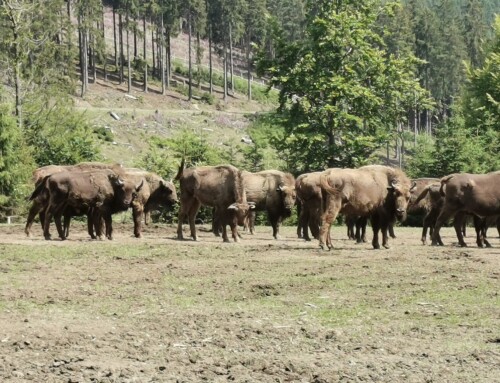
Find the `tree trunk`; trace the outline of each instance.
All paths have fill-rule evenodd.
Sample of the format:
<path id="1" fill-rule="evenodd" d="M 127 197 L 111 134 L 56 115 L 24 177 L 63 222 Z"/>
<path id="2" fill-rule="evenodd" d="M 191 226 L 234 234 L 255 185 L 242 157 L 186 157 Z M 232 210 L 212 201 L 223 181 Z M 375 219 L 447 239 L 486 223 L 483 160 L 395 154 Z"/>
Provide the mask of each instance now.
<path id="1" fill-rule="evenodd" d="M 233 60 L 232 41 L 232 25 L 233 24 L 229 23 L 229 45 L 230 65 L 230 73 L 231 91 L 234 96 L 234 75 Z"/>
<path id="2" fill-rule="evenodd" d="M 156 64 L 155 45 L 155 37 L 154 39 L 155 28 L 151 28 L 151 33 L 152 51 L 152 76 L 155 77 L 156 73 Z"/>
<path id="3" fill-rule="evenodd" d="M 250 58 L 251 40 L 251 33 L 249 32 L 247 36 L 247 47 L 246 51 L 247 69 L 247 81 L 248 89 L 247 94 L 249 102 L 252 98 L 251 76 L 251 62 Z"/>
<path id="4" fill-rule="evenodd" d="M 170 87 L 171 69 L 172 71 L 171 60 L 171 34 L 170 27 L 167 27 L 166 30 L 166 86 L 168 90 Z"/>
<path id="5" fill-rule="evenodd" d="M 131 60 L 130 53 L 129 32 L 129 10 L 127 5 L 126 12 L 126 37 L 127 57 L 127 61 L 128 79 L 127 83 L 128 93 L 131 93 L 132 87 L 132 77 Z"/>
<path id="6" fill-rule="evenodd" d="M 104 59 L 103 65 L 104 77 L 104 81 L 107 82 L 108 73 L 107 72 L 107 63 L 106 44 L 105 32 L 104 17 L 104 7 L 102 7 L 102 23 L 101 28 L 102 26 L 103 46 L 104 51 L 103 56 L 103 61 Z"/>
<path id="7" fill-rule="evenodd" d="M 119 75 L 119 83 L 122 84 L 124 79 L 124 49 L 123 34 L 123 30 L 122 15 L 123 14 L 119 13 L 119 42 L 120 48 L 119 46 L 120 54 L 119 52 L 120 59 L 120 63 L 119 64 L 120 68 Z"/>
<path id="8" fill-rule="evenodd" d="M 164 30 L 165 32 L 164 25 L 164 17 L 162 13 L 161 18 L 161 29 L 159 32 L 161 37 L 160 38 L 161 43 L 160 44 L 159 54 L 161 62 L 160 63 L 161 73 L 162 95 L 166 94 L 165 70 L 165 66 L 164 51 L 163 49 L 164 45 L 164 36 L 165 38 Z"/>
<path id="9" fill-rule="evenodd" d="M 209 93 L 212 94 L 213 92 L 213 71 L 212 52 L 212 27 L 210 23 L 209 26 L 209 37 L 208 35 L 209 41 Z"/>
<path id="10" fill-rule="evenodd" d="M 147 35 L 146 18 L 147 17 L 143 16 L 143 49 L 144 69 L 144 81 L 143 90 L 146 94 L 148 91 L 148 74 L 147 53 Z"/>
<path id="11" fill-rule="evenodd" d="M 189 80 L 188 89 L 188 101 L 192 100 L 192 39 L 191 18 L 191 13 L 189 13 L 188 16 L 188 82 Z"/>
<path id="12" fill-rule="evenodd" d="M 227 48 L 226 41 L 224 38 L 223 47 L 223 85 L 224 89 L 223 96 L 223 100 L 226 101 L 227 99 L 228 90 L 227 81 Z"/>
<path id="13" fill-rule="evenodd" d="M 118 67 L 119 63 L 118 56 L 117 37 L 116 24 L 116 8 L 113 4 L 112 12 L 113 16 L 113 30 L 114 48 L 115 68 L 116 71 L 118 71 Z"/>

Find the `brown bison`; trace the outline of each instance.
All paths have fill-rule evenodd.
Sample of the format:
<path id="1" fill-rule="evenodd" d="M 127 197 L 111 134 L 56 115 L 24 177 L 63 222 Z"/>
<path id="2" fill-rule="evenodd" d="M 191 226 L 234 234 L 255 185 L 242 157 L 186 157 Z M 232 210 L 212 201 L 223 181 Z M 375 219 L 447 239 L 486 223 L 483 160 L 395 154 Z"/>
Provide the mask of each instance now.
<path id="1" fill-rule="evenodd" d="M 57 173 L 70 171 L 89 171 L 99 169 L 113 169 L 119 172 L 121 169 L 121 165 L 117 164 L 108 164 L 97 162 L 84 162 L 74 165 L 50 165 L 34 169 L 32 178 L 36 188 L 44 180 L 46 176 Z M 41 224 L 43 230 L 44 222 L 44 212 L 48 202 L 48 190 L 41 190 L 37 197 L 32 199 L 32 205 L 28 213 L 27 221 L 25 227 L 25 232 L 28 237 L 31 235 L 31 227 L 36 215 L 39 215 Z M 68 236 L 70 222 L 71 216 L 89 215 L 89 209 L 83 206 L 77 209 L 68 206 L 63 213 L 64 219 L 65 236 Z M 92 221 L 89 217 L 88 222 L 88 227 L 89 235 L 93 238 L 95 238 Z"/>
<path id="2" fill-rule="evenodd" d="M 192 240 L 197 240 L 195 221 L 197 213 L 201 205 L 214 207 L 214 215 L 215 227 L 222 226 L 222 234 L 224 242 L 229 242 L 226 225 L 230 226 L 234 242 L 239 240 L 237 229 L 238 222 L 242 222 L 253 205 L 247 203 L 241 172 L 232 165 L 208 166 L 203 166 L 185 169 L 183 158 L 176 178 L 180 183 L 180 204 L 177 235 L 179 239 L 183 239 L 182 223 L 187 217 L 190 227 Z"/>
<path id="3" fill-rule="evenodd" d="M 283 219 L 289 217 L 296 201 L 295 180 L 292 174 L 276 170 L 267 170 L 254 173 L 242 171 L 243 182 L 246 193 L 247 202 L 253 202 L 255 207 L 249 215 L 248 224 L 248 228 L 251 234 L 254 234 L 255 215 L 255 211 L 266 211 L 273 230 L 273 237 L 279 240 L 279 227 Z"/>
<path id="4" fill-rule="evenodd" d="M 134 223 L 134 235 L 138 238 L 142 237 L 142 223 L 145 218 L 151 211 L 160 207 L 170 207 L 178 202 L 176 190 L 175 186 L 170 182 L 163 179 L 158 174 L 137 169 L 125 168 L 122 177 L 136 184 L 144 182 L 143 186 L 131 204 Z"/>
<path id="5" fill-rule="evenodd" d="M 442 178 L 441 183 L 440 192 L 444 197 L 444 201 L 442 209 L 436 221 L 432 238 L 432 245 L 443 245 L 440 236 L 440 230 L 443 224 L 447 222 L 450 218 L 455 217 L 455 222 L 460 222 L 463 217 L 466 213 L 473 214 L 481 218 L 493 216 L 500 214 L 500 171 L 484 174 L 455 173 Z M 461 230 L 456 230 L 459 244 L 466 247 Z M 479 233 L 478 244 L 485 242 L 483 236 Z"/>
<path id="6" fill-rule="evenodd" d="M 35 190 L 30 199 L 36 199 L 41 192 L 47 191 L 48 195 L 48 202 L 45 210 L 44 229 L 44 239 L 50 239 L 50 224 L 53 216 L 55 219 L 58 232 L 61 239 L 67 238 L 60 223 L 60 218 L 66 208 L 70 207 L 77 210 L 84 208 L 92 209 L 94 217 L 103 217 L 109 230 L 109 238 L 112 239 L 112 231 L 111 212 L 126 210 L 142 187 L 143 183 L 136 185 L 129 181 L 124 180 L 111 170 L 107 169 L 101 169 L 92 171 L 80 171 L 62 172 L 46 176 Z M 96 230 L 101 225 L 96 225 Z M 98 235 L 102 234 L 98 231 Z"/>
<path id="7" fill-rule="evenodd" d="M 298 221 L 297 234 L 299 238 L 303 238 L 307 241 L 310 241 L 309 228 L 314 239 L 319 239 L 320 223 L 320 217 L 322 209 L 322 193 L 320 183 L 320 178 L 321 172 L 304 173 L 297 177 L 295 187 L 297 196 L 298 214 Z"/>
<path id="8" fill-rule="evenodd" d="M 331 241 L 328 236 L 331 225 L 339 213 L 348 215 L 369 216 L 371 220 L 374 235 L 372 242 L 374 248 L 379 249 L 378 231 L 382 231 L 383 246 L 388 248 L 388 226 L 398 220 L 402 221 L 406 219 L 407 208 L 411 195 L 412 184 L 410 180 L 401 170 L 384 166 L 374 165 L 356 169 L 329 169 L 322 173 L 320 177 L 321 188 L 327 193 L 321 218 L 320 241 L 320 247 L 332 247 Z"/>

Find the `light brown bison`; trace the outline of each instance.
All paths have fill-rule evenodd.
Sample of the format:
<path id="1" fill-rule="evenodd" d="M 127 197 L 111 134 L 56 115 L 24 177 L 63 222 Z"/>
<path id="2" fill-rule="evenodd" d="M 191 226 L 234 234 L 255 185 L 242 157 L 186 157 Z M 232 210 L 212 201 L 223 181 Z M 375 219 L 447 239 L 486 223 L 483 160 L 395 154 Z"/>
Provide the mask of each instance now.
<path id="1" fill-rule="evenodd" d="M 50 165 L 41 167 L 34 170 L 32 178 L 36 188 L 46 176 L 62 172 L 73 171 L 89 171 L 99 169 L 113 169 L 119 172 L 122 166 L 118 164 L 108 164 L 97 162 L 83 162 L 75 165 Z M 48 190 L 41 190 L 37 197 L 32 199 L 32 205 L 28 213 L 27 221 L 25 227 L 25 232 L 28 237 L 31 235 L 31 227 L 36 215 L 39 215 L 41 224 L 43 230 L 44 222 L 44 211 L 48 202 Z M 72 216 L 89 215 L 89 209 L 83 206 L 77 209 L 72 207 L 67 207 L 63 213 L 64 217 L 64 224 L 65 236 L 68 237 L 70 221 Z M 92 219 L 88 218 L 88 232 L 91 237 L 95 239 L 92 222 Z"/>
<path id="2" fill-rule="evenodd" d="M 247 203 L 243 181 L 240 170 L 231 165 L 203 166 L 184 169 L 185 160 L 183 159 L 176 177 L 180 184 L 180 204 L 177 235 L 179 239 L 183 239 L 182 223 L 186 217 L 190 225 L 191 237 L 197 241 L 195 222 L 197 213 L 201 205 L 214 207 L 214 217 L 215 227 L 222 226 L 222 234 L 224 242 L 229 242 L 226 225 L 230 226 L 234 242 L 239 240 L 237 229 L 238 222 L 242 222 L 253 205 Z"/>
<path id="3" fill-rule="evenodd" d="M 109 238 L 112 239 L 112 231 L 111 212 L 127 209 L 144 183 L 137 185 L 121 178 L 114 172 L 108 169 L 100 169 L 91 171 L 80 171 L 62 172 L 46 176 L 31 196 L 31 201 L 44 191 L 48 192 L 48 202 L 45 210 L 44 229 L 44 239 L 50 239 L 50 223 L 54 216 L 58 232 L 61 239 L 65 239 L 66 235 L 60 223 L 60 218 L 65 208 L 70 207 L 77 209 L 84 207 L 91 209 L 96 216 L 103 217 L 109 230 Z M 97 230 L 100 225 L 96 225 Z"/>
<path id="4" fill-rule="evenodd" d="M 267 170 L 254 173 L 242 171 L 243 182 L 246 193 L 247 202 L 253 202 L 255 207 L 249 215 L 248 224 L 250 233 L 254 234 L 255 215 L 255 211 L 266 211 L 273 230 L 273 237 L 279 240 L 279 227 L 283 219 L 289 217 L 296 201 L 295 180 L 292 174 L 276 170 Z"/>
<path id="5" fill-rule="evenodd" d="M 295 187 L 297 196 L 298 214 L 298 221 L 297 234 L 299 238 L 303 238 L 307 241 L 310 241 L 309 230 L 315 239 L 319 239 L 320 223 L 320 217 L 322 209 L 322 193 L 320 183 L 320 178 L 321 172 L 304 173 L 297 177 Z"/>
<path id="6" fill-rule="evenodd" d="M 407 212 L 407 208 L 411 195 L 412 184 L 410 180 L 401 170 L 384 166 L 375 165 L 356 169 L 329 169 L 322 173 L 320 177 L 321 188 L 328 193 L 324 202 L 324 207 L 321 218 L 320 247 L 332 247 L 331 241 L 328 236 L 331 225 L 339 213 L 350 215 L 366 216 L 370 217 L 374 234 L 372 244 L 374 248 L 379 249 L 378 231 L 382 231 L 383 240 L 382 245 L 388 249 L 388 226 L 397 220 L 405 221 Z"/>
<path id="7" fill-rule="evenodd" d="M 178 202 L 176 189 L 172 182 L 167 181 L 163 179 L 157 174 L 139 169 L 125 168 L 122 177 L 128 180 L 135 184 L 138 184 L 143 181 L 143 186 L 131 204 L 134 223 L 134 235 L 138 238 L 142 237 L 142 223 L 151 211 L 160 207 L 170 207 Z"/>
<path id="8" fill-rule="evenodd" d="M 447 222 L 450 218 L 455 217 L 455 222 L 460 221 L 466 213 L 470 213 L 482 218 L 493 216 L 500 214 L 500 171 L 484 174 L 455 173 L 442 178 L 441 183 L 440 192 L 444 197 L 444 201 L 442 209 L 436 221 L 432 238 L 432 245 L 442 245 L 440 234 L 440 230 L 443 224 Z M 461 230 L 456 230 L 459 244 L 466 247 Z M 480 233 L 478 240 L 478 245 L 484 242 L 484 239 Z"/>

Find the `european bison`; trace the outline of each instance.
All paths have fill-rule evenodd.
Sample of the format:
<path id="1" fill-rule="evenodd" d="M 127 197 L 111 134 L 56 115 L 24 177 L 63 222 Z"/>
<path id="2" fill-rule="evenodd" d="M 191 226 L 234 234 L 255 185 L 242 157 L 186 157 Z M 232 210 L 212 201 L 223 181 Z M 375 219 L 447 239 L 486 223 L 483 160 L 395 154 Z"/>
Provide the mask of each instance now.
<path id="1" fill-rule="evenodd" d="M 437 219 L 432 237 L 432 245 L 443 245 L 440 236 L 440 230 L 443 224 L 448 221 L 451 217 L 460 217 L 454 219 L 459 222 L 466 213 L 473 214 L 481 218 L 488 217 L 500 214 L 500 171 L 484 174 L 478 174 L 460 173 L 452 174 L 442 178 L 440 192 L 444 197 L 444 201 L 442 209 Z M 466 247 L 461 230 L 456 230 L 459 244 Z M 478 239 L 478 245 L 485 239 L 480 235 Z"/>
<path id="2" fill-rule="evenodd" d="M 243 171 L 242 173 L 244 188 L 245 188 L 247 201 L 255 203 L 255 207 L 249 215 L 249 229 L 251 234 L 254 234 L 255 215 L 254 211 L 266 211 L 273 230 L 273 237 L 279 240 L 279 227 L 283 219 L 289 217 L 296 201 L 295 180 L 292 174 L 276 170 L 267 170 L 254 173 Z"/>
<path id="3" fill-rule="evenodd" d="M 116 171 L 121 171 L 121 165 L 117 164 L 108 164 L 97 162 L 83 162 L 75 165 L 49 165 L 38 168 L 33 171 L 32 178 L 36 188 L 44 180 L 46 176 L 62 172 L 81 171 L 90 171 L 98 169 L 113 169 Z M 31 226 L 37 214 L 39 215 L 41 224 L 43 230 L 44 222 L 44 212 L 48 202 L 48 190 L 41 190 L 37 197 L 32 199 L 32 205 L 28 213 L 28 217 L 25 227 L 25 232 L 28 237 L 31 235 Z M 69 207 L 63 212 L 64 218 L 64 224 L 65 236 L 68 236 L 70 220 L 72 216 L 76 216 L 89 214 L 89 209 L 84 207 L 77 209 Z M 93 231 L 92 221 L 89 217 L 88 222 L 88 230 L 89 234 L 92 238 L 96 238 Z"/>
<path id="4" fill-rule="evenodd" d="M 339 213 L 350 215 L 370 216 L 374 235 L 372 243 L 374 248 L 379 249 L 378 231 L 382 231 L 383 240 L 382 245 L 388 249 L 388 226 L 397 219 L 403 221 L 406 217 L 408 204 L 411 194 L 412 184 L 410 180 L 401 170 L 384 166 L 375 165 L 356 169 L 329 169 L 322 173 L 320 177 L 321 188 L 328 193 L 321 218 L 320 241 L 320 246 L 331 248 L 332 244 L 328 236 L 331 225 Z"/>
<path id="5" fill-rule="evenodd" d="M 296 178 L 296 188 L 298 211 L 298 222 L 297 233 L 299 238 L 303 238 L 307 241 L 310 241 L 309 228 L 314 239 L 319 239 L 320 217 L 322 209 L 322 193 L 320 183 L 320 178 L 321 172 L 304 173 Z"/>
<path id="6" fill-rule="evenodd" d="M 136 184 L 144 181 L 143 186 L 132 203 L 132 209 L 134 224 L 134 235 L 138 238 L 142 237 L 142 222 L 149 212 L 161 206 L 166 207 L 170 207 L 178 202 L 176 190 L 175 186 L 170 182 L 163 179 L 158 174 L 137 169 L 125 168 L 122 176 L 126 179 Z"/>
<path id="7" fill-rule="evenodd" d="M 184 169 L 185 160 L 183 158 L 176 178 L 180 183 L 180 204 L 177 235 L 179 239 L 183 239 L 182 224 L 184 219 L 187 218 L 190 226 L 192 240 L 197 240 L 195 221 L 197 213 L 201 205 L 214 207 L 214 215 L 215 227 L 222 226 L 222 233 L 224 242 L 229 242 L 226 225 L 230 225 L 234 242 L 239 240 L 237 229 L 238 222 L 243 222 L 244 218 L 252 207 L 246 200 L 245 190 L 240 170 L 231 165 L 209 166 L 203 166 Z"/>
<path id="8" fill-rule="evenodd" d="M 50 224 L 53 216 L 56 220 L 57 229 L 61 239 L 66 239 L 66 234 L 60 224 L 60 218 L 66 208 L 70 207 L 78 210 L 83 208 L 92 209 L 95 218 L 98 214 L 103 217 L 109 230 L 109 238 L 112 239 L 112 231 L 111 212 L 127 209 L 144 183 L 136 185 L 119 177 L 116 173 L 108 169 L 101 169 L 92 171 L 80 171 L 62 172 L 46 176 L 42 182 L 35 190 L 30 199 L 35 199 L 42 192 L 46 191 L 48 195 L 48 202 L 45 210 L 44 229 L 44 239 L 50 239 Z M 96 225 L 97 230 L 100 225 Z"/>

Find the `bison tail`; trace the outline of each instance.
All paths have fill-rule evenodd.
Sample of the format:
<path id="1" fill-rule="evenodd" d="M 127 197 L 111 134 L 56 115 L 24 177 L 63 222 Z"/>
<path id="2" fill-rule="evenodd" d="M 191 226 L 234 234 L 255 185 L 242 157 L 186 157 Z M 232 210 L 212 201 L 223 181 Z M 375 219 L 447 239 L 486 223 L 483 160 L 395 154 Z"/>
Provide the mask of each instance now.
<path id="1" fill-rule="evenodd" d="M 42 191 L 45 187 L 46 182 L 50 175 L 48 175 L 44 177 L 43 180 L 36 185 L 35 189 L 29 198 L 29 201 L 31 201 L 35 199 Z"/>
<path id="2" fill-rule="evenodd" d="M 328 176 L 324 174 L 321 174 L 320 179 L 320 185 L 323 190 L 330 194 L 337 195 L 340 191 L 340 190 L 331 186 L 328 181 Z"/>
<path id="3" fill-rule="evenodd" d="M 444 188 L 448 181 L 453 177 L 454 177 L 454 174 L 449 175 L 444 177 L 440 180 L 441 184 L 440 190 L 439 191 L 441 196 L 445 196 L 445 193 Z"/>
<path id="4" fill-rule="evenodd" d="M 179 167 L 178 172 L 174 179 L 179 181 L 182 176 L 185 165 L 185 157 L 183 157 L 181 163 Z"/>
<path id="5" fill-rule="evenodd" d="M 423 190 L 417 198 L 413 203 L 413 205 L 418 205 L 419 202 L 426 197 L 432 185 L 428 185 L 428 186 L 423 189 Z"/>

